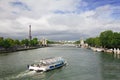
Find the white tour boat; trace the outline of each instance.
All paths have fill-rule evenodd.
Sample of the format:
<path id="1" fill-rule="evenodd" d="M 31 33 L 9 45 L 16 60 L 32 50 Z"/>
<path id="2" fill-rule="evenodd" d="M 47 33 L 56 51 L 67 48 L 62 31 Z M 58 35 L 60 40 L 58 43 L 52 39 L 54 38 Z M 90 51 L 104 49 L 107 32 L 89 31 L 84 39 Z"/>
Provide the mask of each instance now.
<path id="1" fill-rule="evenodd" d="M 28 68 L 30 71 L 43 72 L 51 70 L 62 67 L 62 66 L 66 65 L 66 61 L 61 57 L 52 57 L 54 58 L 49 58 L 40 60 L 40 62 L 36 64 L 28 65 Z"/>

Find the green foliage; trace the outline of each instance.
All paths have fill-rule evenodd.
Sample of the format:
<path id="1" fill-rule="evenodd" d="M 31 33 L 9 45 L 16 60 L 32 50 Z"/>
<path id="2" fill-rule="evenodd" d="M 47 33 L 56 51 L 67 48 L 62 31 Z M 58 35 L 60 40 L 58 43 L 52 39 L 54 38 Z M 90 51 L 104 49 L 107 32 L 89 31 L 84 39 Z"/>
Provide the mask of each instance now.
<path id="1" fill-rule="evenodd" d="M 108 31 L 101 32 L 99 37 L 91 38 L 86 39 L 86 44 L 87 42 L 90 46 L 99 47 L 101 46 L 105 48 L 120 48 L 120 33 L 111 31 L 112 30 L 106 30 Z"/>
<path id="2" fill-rule="evenodd" d="M 0 47 L 2 47 L 4 42 L 4 39 L 2 38 L 0 38 Z"/>
<path id="3" fill-rule="evenodd" d="M 3 47 L 7 49 L 8 48 L 12 46 L 11 41 L 12 40 L 6 39 L 3 41 Z"/>
<path id="4" fill-rule="evenodd" d="M 94 41 L 95 47 L 100 47 L 101 46 L 101 42 L 99 37 L 95 37 L 97 38 L 94 38 Z"/>
<path id="5" fill-rule="evenodd" d="M 25 45 L 23 46 L 35 46 L 39 44 L 37 43 L 39 43 L 37 38 L 33 38 L 33 39 L 29 41 L 28 39 L 24 39 L 20 41 L 18 40 L 14 40 L 10 38 L 5 38 L 7 39 L 1 38 L 0 39 L 0 48 L 7 48 L 5 49 L 9 48 L 13 48 L 19 46 L 23 45 L 21 46 Z"/>
<path id="6" fill-rule="evenodd" d="M 107 47 L 108 48 L 112 47 L 112 43 L 111 45 L 114 35 L 114 33 L 110 30 L 109 30 L 102 32 L 100 35 L 100 40 L 103 47 Z"/>
<path id="7" fill-rule="evenodd" d="M 85 42 L 87 43 L 91 46 L 95 45 L 94 44 L 94 43 L 93 39 L 95 38 L 88 38 L 88 40 L 87 38 Z"/>
<path id="8" fill-rule="evenodd" d="M 113 38 L 111 42 L 112 47 L 115 47 L 118 48 L 116 47 L 120 48 L 120 33 L 115 32 L 113 35 Z"/>
<path id="9" fill-rule="evenodd" d="M 101 46 L 101 43 L 99 37 L 94 37 L 96 38 L 89 38 L 86 40 L 86 44 L 87 42 L 90 46 L 99 47 Z"/>
<path id="10" fill-rule="evenodd" d="M 34 39 L 30 40 L 29 44 L 31 45 L 29 46 L 34 46 L 38 45 L 38 39 L 36 38 L 32 38 Z"/>
<path id="11" fill-rule="evenodd" d="M 80 40 L 76 41 L 75 40 L 74 44 L 80 44 Z"/>
<path id="12" fill-rule="evenodd" d="M 29 44 L 29 40 L 27 39 L 23 39 L 21 42 L 22 45 L 28 46 Z"/>
<path id="13" fill-rule="evenodd" d="M 20 45 L 20 41 L 18 40 L 14 40 L 15 45 Z"/>

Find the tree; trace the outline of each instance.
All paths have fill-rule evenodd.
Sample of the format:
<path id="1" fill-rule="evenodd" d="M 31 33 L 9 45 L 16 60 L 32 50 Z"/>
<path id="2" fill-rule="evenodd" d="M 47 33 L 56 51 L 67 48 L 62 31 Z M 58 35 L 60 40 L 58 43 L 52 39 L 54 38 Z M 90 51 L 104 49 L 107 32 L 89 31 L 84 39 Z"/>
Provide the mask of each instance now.
<path id="1" fill-rule="evenodd" d="M 94 38 L 88 38 L 88 40 L 87 38 L 85 42 L 87 43 L 91 46 L 95 46 L 95 42 Z"/>
<path id="2" fill-rule="evenodd" d="M 38 44 L 38 39 L 37 38 L 33 38 L 34 47 L 35 46 Z"/>
<path id="3" fill-rule="evenodd" d="M 113 36 L 114 35 L 112 40 L 112 44 L 111 42 L 113 48 L 120 48 L 120 33 L 116 32 L 114 32 Z"/>
<path id="4" fill-rule="evenodd" d="M 5 39 L 3 42 L 3 47 L 6 48 L 6 49 L 11 47 L 12 45 L 10 43 L 9 39 Z"/>
<path id="5" fill-rule="evenodd" d="M 112 46 L 113 33 L 111 30 L 109 30 L 102 32 L 100 35 L 100 37 L 101 45 L 106 48 L 111 48 Z"/>
<path id="6" fill-rule="evenodd" d="M 111 30 L 106 30 L 108 31 L 101 32 L 100 36 L 95 38 L 90 38 L 86 39 L 86 42 L 91 46 L 100 47 L 101 46 L 105 48 L 120 48 L 120 33 L 116 32 L 112 32 Z"/>
<path id="7" fill-rule="evenodd" d="M 20 45 L 20 41 L 18 40 L 14 40 L 15 45 Z"/>
<path id="8" fill-rule="evenodd" d="M 95 37 L 97 38 L 94 38 L 94 41 L 95 47 L 100 47 L 101 46 L 101 42 L 99 37 Z"/>
<path id="9" fill-rule="evenodd" d="M 80 40 L 76 41 L 75 40 L 74 44 L 80 44 Z"/>
<path id="10" fill-rule="evenodd" d="M 22 44 L 26 46 L 30 45 L 29 44 L 29 40 L 28 39 L 24 39 L 21 41 L 21 45 Z"/>
<path id="11" fill-rule="evenodd" d="M 0 47 L 4 47 L 3 46 L 4 39 L 2 38 L 0 38 Z"/>
<path id="12" fill-rule="evenodd" d="M 30 40 L 29 43 L 30 46 L 34 46 L 34 44 L 33 40 Z"/>
<path id="13" fill-rule="evenodd" d="M 39 43 L 37 38 L 32 38 L 34 39 L 30 40 L 30 44 L 29 42 L 30 46 L 35 46 L 39 44 L 37 43 Z"/>

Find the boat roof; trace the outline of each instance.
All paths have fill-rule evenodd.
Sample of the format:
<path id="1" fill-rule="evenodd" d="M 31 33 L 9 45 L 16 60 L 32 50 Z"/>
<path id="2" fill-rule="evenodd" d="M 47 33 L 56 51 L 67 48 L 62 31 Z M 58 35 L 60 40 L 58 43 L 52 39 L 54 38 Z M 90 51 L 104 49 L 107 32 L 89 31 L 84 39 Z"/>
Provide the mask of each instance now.
<path id="1" fill-rule="evenodd" d="M 41 63 L 46 64 L 51 64 L 64 61 L 65 60 L 61 57 L 50 57 L 52 58 L 48 58 L 40 60 Z"/>

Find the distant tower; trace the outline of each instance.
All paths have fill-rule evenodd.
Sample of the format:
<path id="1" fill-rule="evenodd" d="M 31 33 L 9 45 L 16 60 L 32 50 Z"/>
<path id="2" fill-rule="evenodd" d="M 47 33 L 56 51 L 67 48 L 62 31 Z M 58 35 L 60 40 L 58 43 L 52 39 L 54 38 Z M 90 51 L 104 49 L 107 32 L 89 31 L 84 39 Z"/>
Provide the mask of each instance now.
<path id="1" fill-rule="evenodd" d="M 33 39 L 32 38 L 31 33 L 31 25 L 29 25 L 29 40 Z"/>

